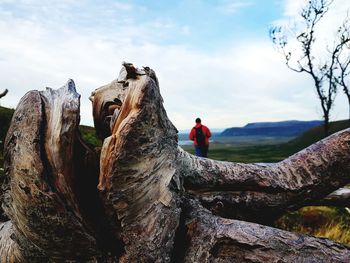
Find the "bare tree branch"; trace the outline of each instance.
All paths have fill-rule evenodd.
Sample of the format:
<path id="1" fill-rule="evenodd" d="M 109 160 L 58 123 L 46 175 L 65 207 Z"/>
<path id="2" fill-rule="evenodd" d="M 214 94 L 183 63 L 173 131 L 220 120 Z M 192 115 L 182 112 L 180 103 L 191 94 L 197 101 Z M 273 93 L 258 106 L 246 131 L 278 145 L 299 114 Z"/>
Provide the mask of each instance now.
<path id="1" fill-rule="evenodd" d="M 303 23 L 303 27 L 300 33 L 296 33 L 298 29 L 294 29 L 295 34 L 294 39 L 300 44 L 299 48 L 302 53 L 299 58 L 292 51 L 288 51 L 289 47 L 289 39 L 290 35 L 284 27 L 277 26 L 270 29 L 270 38 L 279 51 L 283 54 L 287 67 L 292 70 L 299 73 L 305 72 L 310 75 L 313 81 L 323 114 L 325 131 L 325 135 L 328 135 L 331 108 L 333 108 L 334 102 L 338 87 L 342 85 L 340 79 L 337 67 L 338 62 L 337 58 L 341 55 L 342 51 L 349 43 L 349 38 L 346 34 L 348 33 L 348 17 L 344 20 L 343 25 L 338 31 L 338 35 L 334 42 L 336 43 L 332 50 L 330 50 L 330 56 L 325 63 L 318 62 L 313 51 L 317 40 L 316 35 L 318 29 L 319 23 L 329 10 L 334 0 L 310 0 L 300 13 Z M 292 60 L 295 65 L 292 65 Z"/>
<path id="2" fill-rule="evenodd" d="M 350 189 L 348 188 L 341 188 L 333 192 L 323 199 L 319 201 L 315 200 L 314 205 L 336 206 L 339 207 L 350 207 Z"/>
<path id="3" fill-rule="evenodd" d="M 7 95 L 8 91 L 6 88 L 1 94 L 0 92 L 0 98 L 1 98 Z"/>
<path id="4" fill-rule="evenodd" d="M 343 23 L 343 25 L 339 27 L 338 32 L 338 37 L 344 44 L 339 47 L 340 51 L 339 50 L 339 54 L 336 58 L 337 66 L 338 67 L 340 71 L 339 76 L 335 77 L 335 82 L 340 85 L 343 89 L 344 92 L 347 97 L 349 106 L 349 122 L 350 120 L 350 97 L 349 82 L 348 78 L 350 73 L 349 67 L 350 63 L 350 21 L 349 13 L 348 13 L 346 18 Z"/>

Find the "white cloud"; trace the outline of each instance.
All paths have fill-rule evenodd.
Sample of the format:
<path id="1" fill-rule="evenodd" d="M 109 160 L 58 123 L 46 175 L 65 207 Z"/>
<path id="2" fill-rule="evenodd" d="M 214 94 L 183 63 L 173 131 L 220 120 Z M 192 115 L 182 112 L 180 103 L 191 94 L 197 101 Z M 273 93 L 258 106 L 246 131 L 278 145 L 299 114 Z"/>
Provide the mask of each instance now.
<path id="1" fill-rule="evenodd" d="M 307 2 L 306 0 L 285 0 L 284 16 L 291 17 L 293 17 L 298 16 L 298 15 L 303 7 L 304 7 Z"/>
<path id="2" fill-rule="evenodd" d="M 181 31 L 184 35 L 190 35 L 191 34 L 191 30 L 190 26 L 186 25 L 184 26 L 182 26 Z"/>
<path id="3" fill-rule="evenodd" d="M 295 18 L 295 17 L 299 16 L 301 10 L 307 5 L 309 0 L 285 0 L 284 9 L 284 16 L 287 17 L 291 17 Z M 335 16 L 331 19 L 335 19 L 337 20 L 342 19 L 346 13 L 348 8 L 350 7 L 350 5 L 349 1 L 335 0 L 327 0 L 328 2 L 332 2 L 330 6 L 329 12 L 333 14 L 332 16 Z"/>
<path id="4" fill-rule="evenodd" d="M 119 10 L 128 11 L 129 11 L 133 10 L 133 6 L 131 4 L 125 3 L 118 1 L 114 1 L 113 4 L 113 6 Z"/>
<path id="5" fill-rule="evenodd" d="M 322 31 L 324 35 L 328 34 L 332 34 L 342 22 L 345 17 L 350 10 L 350 1 L 345 1 L 333 0 L 335 1 L 328 0 L 328 2 L 332 2 L 329 7 L 326 15 L 322 19 L 319 25 L 319 30 Z M 284 9 L 284 16 L 278 21 L 278 24 L 284 23 L 287 24 L 296 23 L 296 27 L 302 20 L 300 16 L 301 10 L 307 6 L 309 0 L 285 0 Z"/>
<path id="6" fill-rule="evenodd" d="M 220 5 L 219 5 L 217 9 L 223 14 L 227 15 L 231 15 L 236 13 L 240 10 L 248 7 L 254 5 L 254 2 L 245 0 L 246 1 L 238 0 L 226 0 Z"/>

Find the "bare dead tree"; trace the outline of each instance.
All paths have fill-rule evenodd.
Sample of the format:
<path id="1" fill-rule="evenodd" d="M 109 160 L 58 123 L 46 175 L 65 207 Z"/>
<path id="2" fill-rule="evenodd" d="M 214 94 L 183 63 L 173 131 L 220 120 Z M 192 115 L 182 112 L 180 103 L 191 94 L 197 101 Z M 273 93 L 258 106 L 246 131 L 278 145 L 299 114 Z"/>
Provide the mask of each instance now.
<path id="1" fill-rule="evenodd" d="M 296 209 L 321 199 L 350 182 L 350 128 L 335 134 L 276 164 L 244 164 L 216 161 L 191 155 L 180 148 L 177 143 L 177 131 L 167 116 L 154 72 L 124 66 L 118 80 L 95 90 L 91 96 L 95 124 L 104 140 L 101 152 L 97 153 L 83 142 L 78 131 L 79 117 L 79 95 L 72 80 L 58 90 L 31 91 L 22 98 L 15 112 L 5 143 L 5 169 L 6 175 L 2 197 L 2 205 L 10 220 L 0 224 L 0 262 L 239 262 L 292 262 L 348 262 L 350 258 L 350 248 L 331 241 L 292 233 L 256 223 L 264 224 L 287 209 Z"/>
<path id="2" fill-rule="evenodd" d="M 342 63 L 339 59 L 341 57 L 343 49 L 349 44 L 350 40 L 349 36 L 345 30 L 335 39 L 333 48 L 327 50 L 328 58 L 324 61 L 317 59 L 320 55 L 315 52 L 315 43 L 317 43 L 317 33 L 320 22 L 329 9 L 334 0 L 310 0 L 305 8 L 300 12 L 300 16 L 303 22 L 303 26 L 300 33 L 297 29 L 287 31 L 287 27 L 279 26 L 275 26 L 270 29 L 270 37 L 276 47 L 284 56 L 287 67 L 296 72 L 309 74 L 313 81 L 321 106 L 323 114 L 325 135 L 328 135 L 329 129 L 330 113 L 333 106 L 339 82 L 336 80 L 340 78 L 338 68 L 340 63 L 346 67 L 346 62 Z M 299 50 L 295 50 L 289 45 L 291 36 L 299 45 Z"/>
<path id="3" fill-rule="evenodd" d="M 1 98 L 7 95 L 8 91 L 6 88 L 1 94 L 0 92 L 0 98 Z"/>
<path id="4" fill-rule="evenodd" d="M 350 41 L 349 43 L 350 35 L 350 21 L 349 12 L 348 14 L 342 25 L 343 26 L 340 26 L 337 33 L 338 33 L 338 39 L 339 39 L 344 43 L 346 43 L 346 45 L 341 46 L 341 55 L 343 56 L 337 56 L 336 59 L 337 64 L 336 66 L 340 73 L 335 77 L 335 81 L 341 86 L 344 92 L 347 97 L 349 106 L 349 123 L 350 121 L 350 97 L 349 82 L 350 66 L 349 68 L 350 62 Z"/>

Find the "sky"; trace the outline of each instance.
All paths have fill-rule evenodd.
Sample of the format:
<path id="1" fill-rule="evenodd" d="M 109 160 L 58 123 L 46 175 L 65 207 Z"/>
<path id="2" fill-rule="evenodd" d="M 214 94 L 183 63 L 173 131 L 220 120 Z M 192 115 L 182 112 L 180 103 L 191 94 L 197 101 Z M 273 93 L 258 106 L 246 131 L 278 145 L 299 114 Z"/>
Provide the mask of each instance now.
<path id="1" fill-rule="evenodd" d="M 93 90 L 112 81 L 117 78 L 123 61 L 132 62 L 136 67 L 149 66 L 155 70 L 159 80 L 165 108 L 170 119 L 179 130 L 192 128 L 195 117 L 201 117 L 203 123 L 211 128 L 239 127 L 251 122 L 293 120 L 309 120 L 322 119 L 322 112 L 312 81 L 308 75 L 293 72 L 286 67 L 282 56 L 275 49 L 269 37 L 269 28 L 274 25 L 293 22 L 306 0 L 181 0 L 177 1 L 153 0 L 108 0 L 104 1 L 84 0 L 0 0 L 0 92 L 7 88 L 9 94 L 0 100 L 0 106 L 15 108 L 21 97 L 30 90 L 42 90 L 46 87 L 59 88 L 70 78 L 74 80 L 78 91 L 81 95 L 81 124 L 93 125 L 91 103 L 88 98 Z M 325 36 L 329 36 L 350 6 L 349 0 L 335 0 L 326 22 L 321 28 Z M 348 119 L 348 106 L 346 96 L 339 90 L 331 116 L 331 120 Z"/>

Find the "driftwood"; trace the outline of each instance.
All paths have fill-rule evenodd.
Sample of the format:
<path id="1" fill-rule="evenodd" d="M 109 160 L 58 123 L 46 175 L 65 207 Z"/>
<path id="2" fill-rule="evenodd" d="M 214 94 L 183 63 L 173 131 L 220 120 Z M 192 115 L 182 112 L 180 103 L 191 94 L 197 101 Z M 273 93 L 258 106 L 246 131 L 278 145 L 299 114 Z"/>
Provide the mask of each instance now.
<path id="1" fill-rule="evenodd" d="M 346 262 L 350 260 L 350 248 L 331 241 L 291 233 L 266 226 L 284 211 L 315 203 L 339 188 L 350 182 L 350 128 L 327 138 L 279 163 L 270 165 L 230 163 L 195 157 L 183 151 L 177 144 L 177 131 L 166 115 L 157 79 L 153 70 L 146 67 L 140 70 L 125 62 L 118 79 L 94 91 L 91 97 L 94 121 L 98 136 L 104 140 L 100 155 L 87 146 L 82 140 L 78 131 L 79 117 L 79 98 L 72 80 L 59 90 L 33 91 L 26 94 L 18 105 L 5 141 L 5 192 L 2 197 L 3 207 L 10 220 L 0 225 L 0 262 L 173 262 Z"/>

